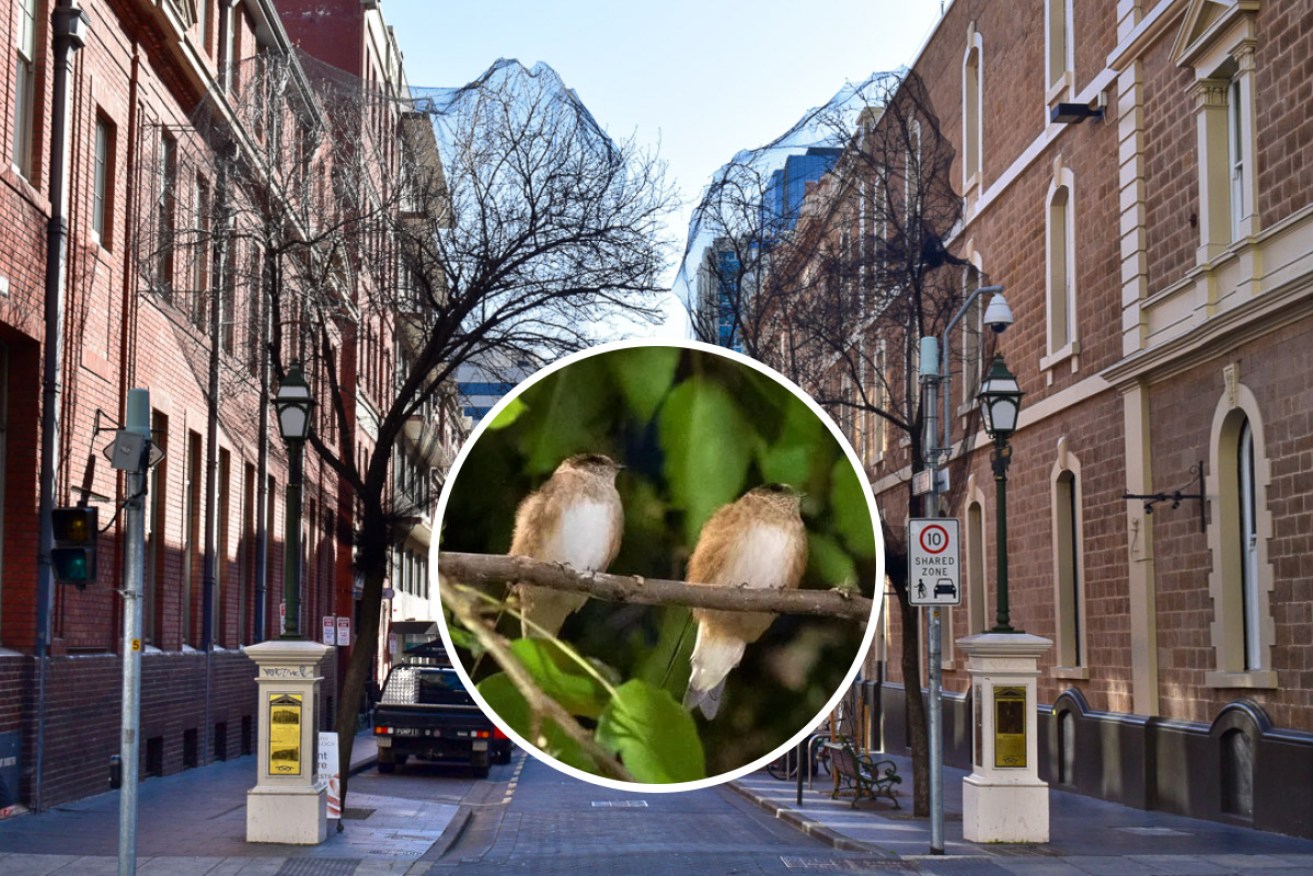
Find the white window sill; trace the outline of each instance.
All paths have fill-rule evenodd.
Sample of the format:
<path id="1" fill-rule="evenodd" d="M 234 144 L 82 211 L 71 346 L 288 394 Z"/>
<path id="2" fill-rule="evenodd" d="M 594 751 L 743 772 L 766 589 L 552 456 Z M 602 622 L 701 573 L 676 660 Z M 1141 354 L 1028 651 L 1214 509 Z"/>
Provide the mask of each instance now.
<path id="1" fill-rule="evenodd" d="M 1081 348 L 1078 340 L 1074 340 L 1046 356 L 1041 357 L 1039 365 L 1041 371 L 1050 372 L 1057 366 L 1070 360 L 1072 374 L 1077 370 L 1079 353 Z M 1050 382 L 1052 378 L 1051 372 L 1049 376 Z"/>
<path id="2" fill-rule="evenodd" d="M 1277 676 L 1275 670 L 1256 670 L 1252 671 L 1233 672 L 1211 671 L 1205 673 L 1205 686 L 1211 688 L 1277 689 L 1278 685 Z"/>
<path id="3" fill-rule="evenodd" d="M 1090 677 L 1090 672 L 1088 667 L 1059 667 L 1051 667 L 1050 674 L 1053 678 L 1076 680 L 1088 680 Z"/>

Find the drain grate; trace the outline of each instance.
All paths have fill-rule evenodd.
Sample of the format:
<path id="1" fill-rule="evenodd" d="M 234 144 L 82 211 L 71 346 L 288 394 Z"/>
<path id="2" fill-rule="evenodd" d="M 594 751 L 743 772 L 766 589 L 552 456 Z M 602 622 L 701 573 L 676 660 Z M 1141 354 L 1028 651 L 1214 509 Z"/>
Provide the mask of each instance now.
<path id="1" fill-rule="evenodd" d="M 342 818 L 345 820 L 362 820 L 366 819 L 373 814 L 376 810 L 372 808 L 354 807 L 347 807 L 342 810 Z"/>
<path id="2" fill-rule="evenodd" d="M 644 800 L 624 800 L 622 801 L 591 801 L 592 808 L 648 808 L 648 803 Z"/>
<path id="3" fill-rule="evenodd" d="M 303 857 L 287 859 L 274 876 L 352 876 L 364 859 L 354 858 L 348 859 L 332 858 Z"/>
<path id="4" fill-rule="evenodd" d="M 889 858 L 873 857 L 815 858 L 792 856 L 781 856 L 781 861 L 787 869 L 794 870 L 814 871 L 882 873 L 915 872 L 915 866 L 910 862 Z"/>
<path id="5" fill-rule="evenodd" d="M 1188 832 L 1165 827 L 1121 827 L 1116 829 L 1120 831 L 1137 835 L 1150 836 L 1187 836 L 1191 834 Z"/>

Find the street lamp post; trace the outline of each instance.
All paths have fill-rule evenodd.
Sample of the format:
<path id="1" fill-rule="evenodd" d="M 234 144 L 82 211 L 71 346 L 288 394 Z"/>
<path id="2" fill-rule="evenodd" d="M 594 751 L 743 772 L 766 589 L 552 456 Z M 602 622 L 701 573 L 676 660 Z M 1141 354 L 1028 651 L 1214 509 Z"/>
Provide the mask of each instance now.
<path id="1" fill-rule="evenodd" d="M 996 442 L 991 459 L 996 486 L 997 554 L 997 608 L 996 623 L 990 632 L 1001 633 L 1021 632 L 1010 626 L 1008 599 L 1008 572 L 1006 504 L 1006 476 L 1012 450 L 1007 440 L 1016 428 L 1021 403 L 1022 393 L 1015 377 L 1006 367 L 1003 357 L 999 354 L 995 356 L 977 397 L 980 405 L 986 433 Z"/>
<path id="2" fill-rule="evenodd" d="M 277 411 L 280 432 L 287 445 L 289 458 L 289 470 L 286 494 L 284 577 L 284 597 L 286 605 L 286 623 L 282 639 L 300 640 L 300 534 L 302 510 L 302 468 L 303 448 L 310 429 L 310 415 L 314 402 L 298 361 L 293 361 L 273 401 Z"/>
<path id="3" fill-rule="evenodd" d="M 330 649 L 316 641 L 303 640 L 300 633 L 300 533 L 303 445 L 309 434 L 314 403 L 299 362 L 293 360 L 273 401 L 281 434 L 289 450 L 289 470 L 287 487 L 284 580 L 287 617 L 282 638 L 247 647 L 245 654 L 257 664 L 259 753 L 256 786 L 247 792 L 247 842 L 313 844 L 322 843 L 327 836 L 325 783 L 315 781 L 316 751 L 315 717 L 321 666 Z"/>

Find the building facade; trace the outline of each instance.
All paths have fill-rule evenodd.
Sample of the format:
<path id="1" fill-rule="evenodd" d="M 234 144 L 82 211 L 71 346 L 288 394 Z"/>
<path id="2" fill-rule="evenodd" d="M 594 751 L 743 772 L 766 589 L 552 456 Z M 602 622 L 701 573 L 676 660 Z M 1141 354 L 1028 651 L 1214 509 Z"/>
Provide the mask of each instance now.
<path id="1" fill-rule="evenodd" d="M 1313 256 L 1313 173 L 1298 159 L 1308 126 L 1308 108 L 1289 98 L 1313 83 L 1302 58 L 1313 48 L 1301 5 L 1252 0 L 1125 0 L 1102 4 L 1047 0 L 1018 4 L 955 0 L 911 66 L 936 116 L 933 127 L 952 148 L 950 176 L 962 210 L 947 240 L 959 304 L 979 284 L 1003 285 L 1016 320 L 995 342 L 1025 392 L 1008 473 L 1007 549 L 1012 626 L 1054 640 L 1039 666 L 1041 776 L 1057 786 L 1140 806 L 1313 837 L 1313 606 L 1309 560 L 1313 534 Z M 945 612 L 946 751 L 959 766 L 970 763 L 972 708 L 960 639 L 992 627 L 997 584 L 996 486 L 971 389 L 989 352 L 976 314 L 951 335 L 951 487 L 940 510 L 962 521 L 963 605 Z M 898 542 L 907 517 L 924 513 L 909 489 L 916 454 L 896 439 L 872 453 L 866 427 L 848 422 L 854 444 L 865 450 L 882 514 Z M 905 697 L 926 683 L 900 672 L 900 609 L 890 600 L 883 667 L 868 666 L 868 678 L 886 677 L 879 696 L 885 745 L 896 750 L 907 744 Z M 847 215 L 860 215 L 853 187 L 829 186 L 817 196 L 853 198 Z M 927 335 L 943 332 L 950 309 L 922 324 Z M 928 123 L 908 151 L 929 148 Z M 916 359 L 898 357 L 915 381 Z M 905 341 L 889 336 L 891 357 Z"/>
<path id="2" fill-rule="evenodd" d="M 333 166 L 322 135 L 330 128 L 312 58 L 298 53 L 286 26 L 287 10 L 266 0 L 221 3 L 190 0 L 17 0 L 0 23 L 13 53 L 5 73 L 0 233 L 0 358 L 3 531 L 0 576 L 0 748 L 18 751 L 6 806 L 47 807 L 104 789 L 110 756 L 119 749 L 124 561 L 120 507 L 126 485 L 101 454 L 122 421 L 127 389 L 144 386 L 151 394 L 152 441 L 164 454 L 148 475 L 142 675 L 141 775 L 163 775 L 254 750 L 256 691 L 244 646 L 281 634 L 287 456 L 268 403 L 280 369 L 303 357 L 318 406 L 314 428 L 333 442 L 342 437 L 326 401 L 335 385 L 365 406 L 390 392 L 396 337 L 345 319 L 328 336 L 342 357 L 316 361 L 294 319 L 314 266 L 295 244 L 319 228 L 311 214 L 331 215 Z M 354 614 L 351 501 L 337 477 L 307 451 L 301 524 L 301 634 L 317 639 L 321 618 Z M 56 507 L 86 503 L 100 508 L 97 575 L 85 589 L 53 583 L 41 568 L 39 502 L 44 480 Z M 398 463 L 393 476 L 421 510 L 399 577 L 407 591 L 419 589 L 432 501 L 431 449 Z M 70 39 L 61 20 L 82 10 L 66 84 L 67 133 L 51 115 L 59 105 L 58 43 Z M 68 190 L 64 258 L 47 272 L 47 226 L 59 210 L 56 181 Z M 331 728 L 340 669 L 326 658 L 320 727 Z M 377 118 L 375 129 L 390 155 L 402 152 L 397 118 Z M 43 411 L 51 413 L 53 477 L 41 478 Z M 385 79 L 395 98 L 405 86 L 393 41 Z M 45 351 L 54 350 L 56 373 L 43 373 Z M 332 294 L 351 294 L 336 275 Z"/>

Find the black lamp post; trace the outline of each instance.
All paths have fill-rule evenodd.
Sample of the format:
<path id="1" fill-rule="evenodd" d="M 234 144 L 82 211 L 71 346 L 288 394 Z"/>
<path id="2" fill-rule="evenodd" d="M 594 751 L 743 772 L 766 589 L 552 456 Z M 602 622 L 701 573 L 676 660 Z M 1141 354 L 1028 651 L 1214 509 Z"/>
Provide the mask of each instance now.
<path id="1" fill-rule="evenodd" d="M 1010 626 L 1007 589 L 1008 584 L 1006 502 L 1006 473 L 1010 461 L 1011 449 L 1007 440 L 1016 428 L 1023 394 L 1014 375 L 1007 368 L 1000 353 L 994 357 L 977 397 L 984 421 L 985 431 L 996 443 L 991 459 L 996 485 L 997 507 L 997 608 L 996 623 L 990 632 L 999 633 L 1021 632 Z"/>
<path id="2" fill-rule="evenodd" d="M 286 498 L 284 573 L 284 595 L 286 606 L 286 622 L 282 639 L 300 639 L 300 533 L 302 509 L 302 464 L 303 446 L 310 430 L 310 415 L 314 402 L 298 361 L 293 361 L 273 401 L 277 412 L 280 432 L 288 447 L 289 469 Z"/>

